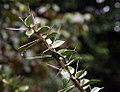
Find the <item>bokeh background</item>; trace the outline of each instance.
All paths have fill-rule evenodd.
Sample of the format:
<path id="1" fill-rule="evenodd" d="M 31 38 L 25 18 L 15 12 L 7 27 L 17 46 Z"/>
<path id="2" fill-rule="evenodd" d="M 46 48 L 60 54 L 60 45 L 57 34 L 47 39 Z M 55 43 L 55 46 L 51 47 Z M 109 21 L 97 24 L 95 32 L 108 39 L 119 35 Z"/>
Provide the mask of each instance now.
<path id="1" fill-rule="evenodd" d="M 87 69 L 88 73 L 87 78 L 91 78 L 100 79 L 101 83 L 94 85 L 93 86 L 105 87 L 101 92 L 120 92 L 120 1 L 118 0 L 0 0 L 0 92 L 19 92 L 18 90 L 22 90 L 20 92 L 22 92 L 29 87 L 29 92 L 57 92 L 57 90 L 62 88 L 62 84 L 60 78 L 55 76 L 57 72 L 56 70 L 50 68 L 43 63 L 45 62 L 54 63 L 56 62 L 52 60 L 46 61 L 38 59 L 34 60 L 26 60 L 24 57 L 31 56 L 40 55 L 42 47 L 42 45 L 38 43 L 33 47 L 28 50 L 22 58 L 21 54 L 18 52 L 17 48 L 22 45 L 35 39 L 34 37 L 29 38 L 26 36 L 24 31 L 14 31 L 6 30 L 6 28 L 11 27 L 19 28 L 23 25 L 19 19 L 18 16 L 22 17 L 24 19 L 29 15 L 28 4 L 31 10 L 35 16 L 36 21 L 40 22 L 42 26 L 43 25 L 51 26 L 54 24 L 53 30 L 57 31 L 59 27 L 61 28 L 60 33 L 60 38 L 65 40 L 66 42 L 63 47 L 68 48 L 74 49 L 77 44 L 77 50 L 79 54 L 84 62 L 79 63 L 79 69 L 83 69 L 88 65 Z M 75 67 L 75 65 L 72 66 Z"/>

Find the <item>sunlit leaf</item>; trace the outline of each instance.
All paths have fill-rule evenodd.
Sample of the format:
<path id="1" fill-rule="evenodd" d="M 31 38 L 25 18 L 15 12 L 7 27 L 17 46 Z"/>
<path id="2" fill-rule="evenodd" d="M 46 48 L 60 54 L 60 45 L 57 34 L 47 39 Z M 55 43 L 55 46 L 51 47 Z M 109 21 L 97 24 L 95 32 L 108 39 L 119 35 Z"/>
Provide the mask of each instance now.
<path id="1" fill-rule="evenodd" d="M 53 42 L 52 47 L 55 48 L 56 48 L 62 45 L 65 41 L 59 40 L 57 40 Z"/>
<path id="2" fill-rule="evenodd" d="M 83 89 L 87 89 L 89 86 L 90 85 L 83 86 L 83 85 L 84 85 L 90 81 L 89 79 L 81 79 L 80 82 L 81 86 L 82 84 L 83 87 Z"/>
<path id="3" fill-rule="evenodd" d="M 52 44 L 52 43 L 51 39 L 46 39 L 46 41 L 48 44 Z"/>
<path id="4" fill-rule="evenodd" d="M 72 75 L 75 71 L 75 69 L 73 67 L 69 66 L 68 67 L 68 68 Z"/>
<path id="5" fill-rule="evenodd" d="M 55 37 L 57 34 L 56 32 L 51 32 L 53 33 L 48 34 L 46 38 L 46 39 L 50 39 Z"/>
<path id="6" fill-rule="evenodd" d="M 91 80 L 87 82 L 87 83 L 83 85 L 83 87 L 89 85 L 93 84 L 98 83 L 101 81 L 96 79 L 91 79 Z"/>
<path id="7" fill-rule="evenodd" d="M 101 87 L 95 87 L 89 92 L 99 92 L 100 90 L 104 88 L 104 87 L 99 88 Z"/>
<path id="8" fill-rule="evenodd" d="M 70 78 L 70 76 L 67 70 L 63 69 L 62 68 L 61 75 L 64 76 L 65 79 L 69 80 Z"/>
<path id="9" fill-rule="evenodd" d="M 26 34 L 29 38 L 34 32 L 33 30 L 27 30 L 26 33 Z"/>
<path id="10" fill-rule="evenodd" d="M 23 86 L 19 87 L 18 91 L 19 90 L 21 92 L 21 91 L 24 92 L 28 90 L 29 88 L 29 86 L 25 85 L 27 86 Z"/>
<path id="11" fill-rule="evenodd" d="M 26 21 L 24 21 L 27 26 L 31 26 L 29 25 L 33 24 L 33 20 L 31 15 L 30 15 L 24 20 Z"/>
<path id="12" fill-rule="evenodd" d="M 54 4 L 53 4 L 52 8 L 53 6 L 53 8 L 56 12 L 60 11 L 60 7 L 58 5 Z"/>
<path id="13" fill-rule="evenodd" d="M 67 85 L 70 79 L 70 76 L 67 70 L 63 69 L 62 69 L 61 73 L 62 77 L 62 81 L 64 86 Z"/>
<path id="14" fill-rule="evenodd" d="M 86 69 L 78 71 L 75 75 L 76 78 L 80 79 L 84 77 L 85 75 L 86 77 L 87 71 L 84 70 Z"/>
<path id="15" fill-rule="evenodd" d="M 42 26 L 44 27 L 40 27 L 37 31 L 38 33 L 42 33 L 46 32 L 51 28 L 47 26 Z"/>

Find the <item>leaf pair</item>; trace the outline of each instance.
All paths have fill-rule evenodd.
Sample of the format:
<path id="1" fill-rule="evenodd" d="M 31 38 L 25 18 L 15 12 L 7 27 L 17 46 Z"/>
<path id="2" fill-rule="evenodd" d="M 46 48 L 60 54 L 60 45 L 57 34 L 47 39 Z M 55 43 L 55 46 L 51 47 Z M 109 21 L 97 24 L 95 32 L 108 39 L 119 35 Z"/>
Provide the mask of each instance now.
<path id="1" fill-rule="evenodd" d="M 25 26 L 29 28 L 30 29 L 26 31 L 26 35 L 30 37 L 34 32 L 34 31 L 36 31 L 31 28 L 35 26 L 34 21 L 34 20 L 31 14 L 24 20 L 24 22 Z M 39 33 L 43 33 L 48 31 L 50 27 L 46 26 L 44 26 L 37 29 L 38 34 Z"/>

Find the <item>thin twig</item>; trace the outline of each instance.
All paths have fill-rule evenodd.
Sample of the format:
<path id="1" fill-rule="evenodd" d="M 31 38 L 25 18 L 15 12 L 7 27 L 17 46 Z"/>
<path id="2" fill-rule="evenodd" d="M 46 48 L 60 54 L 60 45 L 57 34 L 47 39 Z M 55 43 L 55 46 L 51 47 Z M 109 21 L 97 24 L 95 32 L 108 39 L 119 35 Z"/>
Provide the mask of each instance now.
<path id="1" fill-rule="evenodd" d="M 70 61 L 73 55 L 74 54 L 70 55 L 69 59 L 67 60 Z M 76 49 L 78 45 L 79 44 L 77 44 L 74 49 L 75 51 Z"/>
<path id="2" fill-rule="evenodd" d="M 40 40 L 38 39 L 35 40 L 26 44 L 19 47 L 18 49 L 20 49 L 24 47 L 32 44 Z"/>
<path id="3" fill-rule="evenodd" d="M 59 68 L 55 66 L 48 63 L 45 64 L 52 68 L 59 70 L 61 70 Z"/>
<path id="4" fill-rule="evenodd" d="M 19 18 L 26 27 L 28 28 L 28 27 L 25 23 L 23 19 L 20 17 Z"/>
<path id="5" fill-rule="evenodd" d="M 52 55 L 48 55 L 44 56 L 40 56 L 28 57 L 25 59 L 37 59 L 50 58 L 51 56 Z"/>

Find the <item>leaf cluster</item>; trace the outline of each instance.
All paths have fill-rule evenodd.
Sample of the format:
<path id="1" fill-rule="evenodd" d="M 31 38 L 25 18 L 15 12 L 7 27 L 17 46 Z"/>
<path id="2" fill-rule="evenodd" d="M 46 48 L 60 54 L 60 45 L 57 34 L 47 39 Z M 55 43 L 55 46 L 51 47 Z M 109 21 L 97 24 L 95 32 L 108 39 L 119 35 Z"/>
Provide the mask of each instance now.
<path id="1" fill-rule="evenodd" d="M 87 75 L 87 71 L 86 68 L 82 70 L 77 70 L 78 66 L 77 65 L 75 70 L 73 67 L 69 66 L 77 61 L 78 65 L 80 60 L 81 62 L 81 57 L 73 58 L 71 57 L 78 52 L 74 51 L 76 50 L 66 49 L 62 49 L 56 50 L 56 48 L 58 48 L 66 42 L 62 40 L 57 40 L 56 37 L 58 34 L 58 32 L 50 32 L 52 28 L 53 27 L 46 26 L 42 26 L 37 28 L 36 25 L 38 25 L 34 23 L 34 18 L 32 14 L 30 14 L 24 21 L 21 19 L 23 23 L 26 27 L 26 34 L 29 38 L 30 39 L 32 35 L 35 35 L 38 39 L 35 40 L 20 47 L 17 49 L 19 50 L 21 54 L 26 51 L 29 47 L 33 45 L 35 42 L 42 41 L 42 42 L 47 48 L 41 53 L 45 55 L 37 57 L 40 59 L 44 58 L 48 58 L 49 55 L 51 58 L 55 58 L 60 65 L 59 71 L 61 75 L 62 83 L 63 81 L 63 86 L 67 88 L 62 89 L 62 91 L 60 90 L 59 92 L 68 92 L 77 88 L 82 92 L 86 92 L 86 89 L 89 89 L 90 91 L 91 92 L 97 92 L 104 88 L 95 87 L 91 89 L 90 85 L 101 81 L 94 79 L 89 79 L 83 78 Z M 74 78 L 76 79 L 74 80 L 78 82 L 74 82 L 73 80 L 73 85 L 66 87 L 72 79 L 70 78 Z M 20 90 L 25 89 L 29 89 L 26 87 L 22 87 L 18 89 Z M 37 58 L 34 56 L 33 55 L 32 59 L 35 59 Z M 54 67 L 54 68 L 57 66 L 53 66 L 49 64 L 47 65 Z M 32 58 L 26 57 L 29 59 L 31 59 Z"/>

